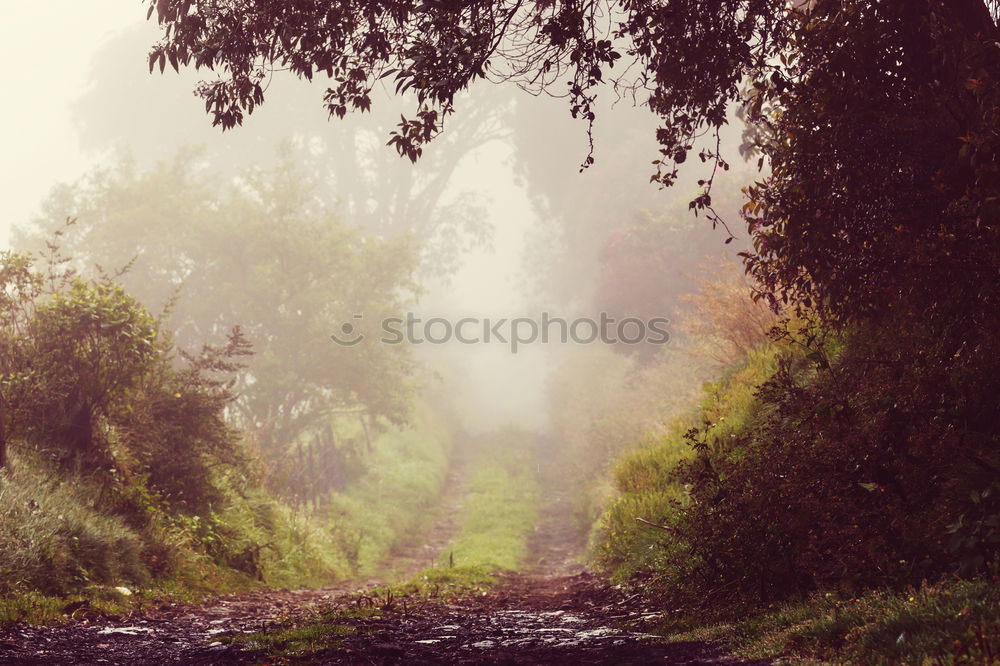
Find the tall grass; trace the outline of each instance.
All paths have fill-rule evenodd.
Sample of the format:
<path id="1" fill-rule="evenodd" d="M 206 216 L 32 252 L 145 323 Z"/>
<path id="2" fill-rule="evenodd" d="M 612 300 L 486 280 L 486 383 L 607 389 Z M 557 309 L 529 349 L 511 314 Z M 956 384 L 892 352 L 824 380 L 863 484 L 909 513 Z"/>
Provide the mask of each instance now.
<path id="1" fill-rule="evenodd" d="M 620 457 L 612 471 L 616 495 L 596 522 L 591 537 L 592 551 L 598 565 L 617 580 L 623 581 L 641 573 L 663 569 L 670 559 L 680 556 L 669 530 L 655 527 L 648 523 L 669 528 L 679 508 L 687 499 L 685 488 L 672 474 L 678 463 L 691 456 L 691 443 L 684 435 L 693 424 L 712 423 L 707 446 L 722 447 L 746 427 L 754 416 L 757 403 L 756 388 L 774 373 L 778 351 L 775 346 L 764 346 L 753 351 L 718 380 L 704 384 L 702 399 L 697 409 L 670 421 L 660 434 L 646 434 L 633 450 Z"/>
<path id="2" fill-rule="evenodd" d="M 144 563 L 144 543 L 140 535 L 121 518 L 103 514 L 93 508 L 98 489 L 83 480 L 73 481 L 50 479 L 41 471 L 19 459 L 0 473 L 0 593 L 5 595 L 31 590 L 49 594 L 58 594 L 92 584 L 123 585 L 143 584 L 149 581 L 151 575 Z"/>
<path id="3" fill-rule="evenodd" d="M 175 514 L 160 508 L 152 495 L 139 516 L 123 513 L 119 502 L 101 500 L 109 492 L 101 485 L 35 464 L 29 455 L 16 455 L 10 466 L 0 472 L 0 622 L 16 620 L 43 622 L 58 619 L 69 598 L 98 602 L 109 596 L 128 606 L 155 598 L 198 599 L 201 595 L 229 592 L 260 584 L 286 586 L 320 585 L 358 575 L 372 575 L 395 543 L 405 535 L 423 528 L 445 483 L 451 449 L 450 432 L 430 414 L 423 411 L 411 429 L 392 429 L 373 441 L 363 476 L 343 492 L 333 493 L 319 511 L 291 507 L 248 480 L 221 476 L 215 480 L 226 501 L 203 515 Z M 129 587 L 129 598 L 117 598 L 114 587 Z"/>

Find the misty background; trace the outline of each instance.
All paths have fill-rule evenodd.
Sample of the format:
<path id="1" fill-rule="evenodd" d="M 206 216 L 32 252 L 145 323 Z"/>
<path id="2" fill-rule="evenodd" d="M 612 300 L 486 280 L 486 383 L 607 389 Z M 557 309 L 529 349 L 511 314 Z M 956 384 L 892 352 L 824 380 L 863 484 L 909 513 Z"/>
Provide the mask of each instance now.
<path id="1" fill-rule="evenodd" d="M 210 72 L 148 73 L 146 55 L 159 36 L 156 24 L 144 22 L 144 6 L 98 0 L 86 3 L 5 4 L 0 40 L 9 91 L 2 128 L 6 172 L 0 180 L 8 210 L 0 227 L 4 246 L 15 242 L 14 228 L 50 227 L 59 214 L 43 210 L 59 184 L 81 183 L 90 173 L 125 163 L 142 172 L 189 153 L 192 163 L 231 179 L 249 168 L 271 169 L 288 158 L 316 177 L 321 195 L 345 223 L 378 238 L 410 233 L 421 246 L 414 311 L 425 317 L 536 317 L 544 310 L 567 318 L 620 308 L 623 314 L 675 317 L 703 259 L 739 250 L 741 241 L 723 247 L 726 234 L 687 212 L 698 171 L 691 169 L 674 189 L 661 192 L 647 182 L 654 153 L 648 148 L 655 123 L 649 112 L 604 98 L 595 131 L 597 163 L 582 173 L 578 172 L 588 149 L 584 124 L 569 122 L 564 100 L 522 95 L 512 88 L 484 86 L 457 102 L 458 114 L 415 166 L 384 145 L 401 105 L 392 98 L 376 99 L 373 114 L 351 114 L 344 120 L 327 120 L 322 101 L 323 81 L 313 84 L 276 76 L 270 83 L 267 102 L 240 127 L 224 134 L 212 126 L 192 88 Z M 597 377 L 621 375 L 623 361 L 603 350 L 536 344 L 513 356 L 504 344 L 466 346 L 454 343 L 442 346 L 423 345 L 415 351 L 471 432 L 487 431 L 509 423 L 534 430 L 548 427 L 552 372 L 566 364 L 592 368 Z M 618 287 L 638 300 L 628 304 L 601 282 L 602 267 L 630 237 L 640 246 L 657 245 L 656 266 Z M 734 221 L 742 174 L 716 185 L 716 205 Z M 726 140 L 740 140 L 735 129 Z"/>

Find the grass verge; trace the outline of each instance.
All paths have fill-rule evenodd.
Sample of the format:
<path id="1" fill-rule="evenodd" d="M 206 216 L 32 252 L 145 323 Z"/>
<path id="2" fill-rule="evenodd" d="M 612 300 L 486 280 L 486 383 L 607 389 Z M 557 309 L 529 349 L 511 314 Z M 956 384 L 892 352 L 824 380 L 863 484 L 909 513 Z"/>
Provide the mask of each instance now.
<path id="1" fill-rule="evenodd" d="M 331 493 L 330 502 L 318 510 L 297 510 L 256 486 L 229 487 L 224 483 L 226 504 L 205 516 L 172 514 L 150 503 L 140 520 L 101 504 L 102 487 L 87 479 L 64 478 L 26 458 L 0 473 L 0 627 L 11 623 L 52 624 L 85 617 L 120 616 L 162 602 L 194 603 L 215 595 L 236 593 L 263 586 L 299 587 L 325 584 L 355 575 L 369 575 L 378 561 L 406 531 L 419 529 L 443 488 L 451 448 L 449 431 L 429 414 L 422 414 L 413 429 L 388 431 L 375 442 L 365 475 L 342 493 Z"/>
<path id="2" fill-rule="evenodd" d="M 904 592 L 874 591 L 858 597 L 841 597 L 832 593 L 818 594 L 802 602 L 785 604 L 735 623 L 718 624 L 671 635 L 673 640 L 721 640 L 734 647 L 738 655 L 750 658 L 781 658 L 781 663 L 795 664 L 830 663 L 858 665 L 895 664 L 943 665 L 1000 663 L 1000 589 L 994 576 L 990 579 L 945 581 Z"/>
<path id="3" fill-rule="evenodd" d="M 480 439 L 471 462 L 465 502 L 459 521 L 458 532 L 449 547 L 441 554 L 437 565 L 418 574 L 412 581 L 395 588 L 396 595 L 447 596 L 483 590 L 494 582 L 498 573 L 520 569 L 528 552 L 528 538 L 537 522 L 538 487 L 535 472 L 537 466 L 530 445 L 534 438 L 514 431 L 505 431 Z"/>

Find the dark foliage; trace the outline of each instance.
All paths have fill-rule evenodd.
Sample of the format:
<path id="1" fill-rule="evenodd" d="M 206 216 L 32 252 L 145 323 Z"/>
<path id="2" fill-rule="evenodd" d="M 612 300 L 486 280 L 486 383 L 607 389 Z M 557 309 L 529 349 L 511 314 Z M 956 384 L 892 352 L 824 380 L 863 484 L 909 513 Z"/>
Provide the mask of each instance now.
<path id="1" fill-rule="evenodd" d="M 746 212 L 757 250 L 746 259 L 769 299 L 822 314 L 806 344 L 810 372 L 786 366 L 760 388 L 760 420 L 724 451 L 705 451 L 680 474 L 693 485 L 693 503 L 684 513 L 685 535 L 697 557 L 698 589 L 737 590 L 763 601 L 817 586 L 914 582 L 946 571 L 975 572 L 991 561 L 1000 546 L 1000 475 L 997 367 L 999 240 L 997 233 L 996 103 L 998 84 L 996 31 L 990 14 L 978 3 L 919 4 L 818 2 L 788 25 L 794 47 L 767 82 L 757 82 L 748 111 L 758 130 L 755 142 L 771 160 L 772 174 L 751 188 Z M 847 340 L 840 358 L 828 359 L 817 339 L 833 330 Z"/>
<path id="2" fill-rule="evenodd" d="M 935 318 L 934 326 L 947 327 L 958 316 L 962 326 L 983 326 L 982 314 L 997 308 L 998 232 L 997 103 L 1000 47 L 992 18 L 981 3 L 886 3 L 825 1 L 810 3 L 811 11 L 790 15 L 790 47 L 766 76 L 753 81 L 745 109 L 756 130 L 754 144 L 770 161 L 771 173 L 751 188 L 745 214 L 757 251 L 748 256 L 750 268 L 770 297 L 818 308 L 840 321 L 887 317 Z"/>
<path id="3" fill-rule="evenodd" d="M 855 330 L 838 359 L 829 359 L 818 342 L 794 361 L 786 360 L 774 377 L 759 388 L 757 418 L 735 441 L 711 446 L 710 429 L 690 435 L 699 455 L 676 471 L 679 480 L 691 486 L 691 503 L 682 510 L 678 530 L 692 557 L 681 563 L 691 600 L 718 602 L 722 596 L 765 602 L 819 587 L 859 588 L 882 584 L 915 584 L 946 572 L 975 573 L 991 561 L 1000 548 L 1000 436 L 996 396 L 1000 391 L 997 343 L 984 344 L 975 362 L 944 351 L 931 326 L 920 326 L 888 338 L 872 325 Z M 922 348 L 916 364 L 911 354 L 914 348 Z"/>
<path id="4" fill-rule="evenodd" d="M 140 524 L 149 510 L 162 508 L 189 513 L 203 513 L 222 498 L 213 471 L 216 467 L 243 468 L 235 433 L 225 421 L 225 410 L 232 400 L 232 376 L 240 369 L 239 358 L 250 354 L 249 345 L 237 328 L 222 347 L 205 346 L 198 356 L 179 354 L 159 329 L 159 322 L 109 278 L 86 281 L 68 269 L 54 245 L 46 273 L 36 271 L 32 257 L 7 253 L 0 258 L 0 291 L 4 296 L 4 311 L 0 326 L 0 340 L 6 353 L 0 359 L 0 421 L 6 444 L 14 444 L 37 463 L 47 461 L 67 472 L 89 476 L 112 493 L 98 497 Z"/>

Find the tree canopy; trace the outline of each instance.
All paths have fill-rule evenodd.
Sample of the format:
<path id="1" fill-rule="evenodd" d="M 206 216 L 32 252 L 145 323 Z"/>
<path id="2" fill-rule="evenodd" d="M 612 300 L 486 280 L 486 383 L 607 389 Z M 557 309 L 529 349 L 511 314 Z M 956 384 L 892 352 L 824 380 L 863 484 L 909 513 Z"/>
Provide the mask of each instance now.
<path id="1" fill-rule="evenodd" d="M 503 127 L 513 105 L 511 91 L 497 87 L 485 88 L 463 98 L 464 113 L 415 167 L 384 148 L 385 137 L 405 107 L 403 100 L 386 99 L 363 116 L 357 115 L 332 127 L 323 113 L 302 112 L 316 102 L 316 89 L 289 76 L 277 76 L 269 83 L 269 107 L 237 134 L 219 132 L 205 122 L 197 102 L 189 93 L 199 76 L 193 71 L 175 77 L 149 76 L 143 56 L 148 49 L 149 30 L 140 26 L 110 38 L 98 53 L 90 70 L 93 84 L 73 107 L 82 145 L 91 152 L 126 148 L 142 168 L 172 157 L 179 146 L 196 145 L 204 151 L 203 156 L 220 175 L 237 177 L 250 165 L 273 166 L 277 147 L 290 143 L 293 160 L 318 183 L 315 194 L 366 234 L 385 236 L 410 233 L 422 240 L 422 272 L 446 275 L 464 250 L 486 242 L 489 234 L 489 210 L 486 198 L 455 185 L 454 174 L 467 166 L 464 160 L 480 146 L 503 137 Z M 129 105 L 108 104 L 108 99 L 129 99 Z"/>
<path id="2" fill-rule="evenodd" d="M 330 116 L 343 117 L 348 111 L 372 109 L 372 90 L 383 81 L 400 94 L 412 93 L 418 107 L 412 119 L 403 118 L 389 141 L 402 154 L 416 161 L 425 143 L 436 137 L 454 108 L 456 94 L 480 79 L 511 81 L 532 91 L 567 95 L 573 116 L 592 123 L 597 89 L 608 82 L 620 93 L 634 94 L 664 120 L 657 133 L 665 160 L 658 178 L 671 183 L 677 172 L 665 165 L 683 162 L 701 130 L 723 126 L 729 103 L 739 98 L 739 84 L 785 46 L 785 4 L 776 0 L 636 2 L 526 2 L 522 0 L 459 2 L 446 0 L 330 3 L 259 0 L 250 3 L 220 2 L 205 5 L 186 0 L 151 0 L 149 15 L 155 14 L 166 35 L 150 54 L 149 68 L 186 65 L 219 70 L 219 79 L 199 85 L 198 92 L 217 125 L 232 129 L 264 101 L 268 80 L 274 71 L 285 69 L 307 80 L 324 73 L 332 82 L 323 99 Z"/>
<path id="3" fill-rule="evenodd" d="M 329 77 L 324 100 L 331 117 L 370 109 L 375 86 L 388 86 L 416 102 L 415 116 L 401 118 L 388 143 L 414 161 L 455 110 L 456 94 L 480 79 L 513 82 L 533 92 L 567 96 L 572 116 L 593 124 L 598 91 L 607 90 L 646 106 L 659 118 L 654 180 L 666 186 L 676 181 L 679 165 L 694 153 L 705 165 L 691 207 L 728 226 L 714 211 L 711 189 L 716 173 L 729 167 L 718 136 L 733 107 L 748 121 L 744 156 L 759 155 L 769 170 L 749 188 L 750 202 L 743 211 L 756 246 L 747 261 L 771 299 L 805 303 L 846 319 L 881 311 L 898 298 L 916 298 L 923 308 L 949 300 L 939 289 L 957 272 L 974 281 L 996 276 L 993 160 L 997 49 L 994 3 L 982 0 L 901 2 L 818 0 L 790 4 L 776 0 L 656 0 L 589 2 L 451 1 L 318 2 L 153 0 L 150 9 L 164 29 L 164 38 L 150 53 L 149 68 L 190 65 L 217 70 L 219 77 L 197 88 L 216 124 L 231 129 L 265 100 L 268 77 L 281 68 L 303 78 Z"/>

